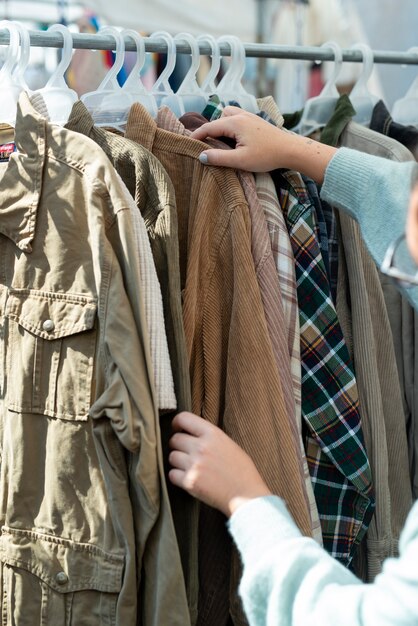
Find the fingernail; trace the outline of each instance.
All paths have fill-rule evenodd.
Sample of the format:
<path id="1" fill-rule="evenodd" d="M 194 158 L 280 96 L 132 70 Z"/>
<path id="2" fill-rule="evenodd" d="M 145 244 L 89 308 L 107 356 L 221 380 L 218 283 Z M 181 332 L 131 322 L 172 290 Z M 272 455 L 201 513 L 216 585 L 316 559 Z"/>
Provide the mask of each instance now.
<path id="1" fill-rule="evenodd" d="M 208 164 L 208 157 L 207 153 L 203 152 L 198 157 L 200 162 L 204 164 Z"/>

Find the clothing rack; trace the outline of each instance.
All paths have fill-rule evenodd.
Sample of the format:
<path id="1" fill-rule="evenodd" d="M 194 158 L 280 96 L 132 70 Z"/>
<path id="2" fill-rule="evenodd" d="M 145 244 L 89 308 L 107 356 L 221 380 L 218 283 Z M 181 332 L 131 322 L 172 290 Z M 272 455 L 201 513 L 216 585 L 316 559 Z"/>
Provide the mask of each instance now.
<path id="1" fill-rule="evenodd" d="M 330 61 L 334 60 L 333 50 L 321 47 L 289 46 L 255 43 L 244 43 L 246 57 L 289 59 L 315 61 Z M 105 50 L 113 50 L 117 47 L 114 38 L 109 35 L 78 33 L 71 33 L 73 40 L 73 48 L 80 49 Z M 376 49 L 373 53 L 375 63 L 407 65 L 418 65 L 418 52 L 381 51 Z M 32 47 L 40 47 L 63 48 L 63 39 L 59 33 L 30 30 L 30 42 Z M 167 48 L 165 43 L 153 39 L 149 37 L 144 37 L 146 52 L 166 52 Z M 358 50 L 342 49 L 343 61 L 348 62 L 363 62 L 362 52 Z M 190 54 L 191 50 L 187 42 L 176 42 L 177 53 Z M 136 44 L 131 37 L 125 36 L 125 50 L 130 51 L 136 51 Z M 3 28 L 0 32 L 0 45 L 7 45 L 9 41 L 9 32 Z M 198 43 L 201 54 L 210 55 L 212 51 L 208 44 Z M 230 45 L 223 42 L 220 46 L 221 55 L 226 56 L 230 55 Z"/>

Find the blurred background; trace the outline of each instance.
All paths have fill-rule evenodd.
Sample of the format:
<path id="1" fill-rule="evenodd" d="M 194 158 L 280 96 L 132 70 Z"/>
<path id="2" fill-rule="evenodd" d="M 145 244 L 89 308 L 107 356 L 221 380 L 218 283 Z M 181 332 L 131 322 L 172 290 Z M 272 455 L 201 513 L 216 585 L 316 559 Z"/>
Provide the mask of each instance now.
<path id="1" fill-rule="evenodd" d="M 108 25 L 133 28 L 146 36 L 157 30 L 166 30 L 173 34 L 186 31 L 194 34 L 209 33 L 215 36 L 235 34 L 245 42 L 259 42 L 294 45 L 320 45 L 332 39 L 345 48 L 359 42 L 368 43 L 373 49 L 403 51 L 418 44 L 418 2 L 414 0 L 324 0 L 181 0 L 71 0 L 0 0 L 0 19 L 18 20 L 31 29 L 46 29 L 53 23 L 64 23 L 74 32 L 96 32 L 101 26 Z M 274 95 L 282 111 L 289 112 L 301 108 L 308 97 L 319 93 L 332 65 L 288 60 L 271 60 L 261 63 L 256 59 L 247 59 L 245 81 L 247 89 L 258 95 Z M 66 80 L 80 95 L 98 86 L 112 63 L 112 53 L 87 50 L 76 50 Z M 392 107 L 394 101 L 404 95 L 412 81 L 418 74 L 418 66 L 376 65 L 369 84 L 370 90 Z M 34 89 L 42 87 L 57 64 L 60 53 L 53 49 L 33 48 L 26 78 L 30 87 Z M 343 70 L 339 77 L 338 87 L 341 92 L 348 92 L 359 74 L 360 64 L 344 63 Z M 164 63 L 163 55 L 149 54 L 144 74 L 144 83 L 151 85 Z M 181 81 L 189 62 L 188 55 L 179 55 L 176 71 L 171 78 L 173 88 Z M 133 63 L 133 55 L 127 54 L 124 68 L 118 79 L 122 83 Z M 4 58 L 5 46 L 0 46 Z"/>

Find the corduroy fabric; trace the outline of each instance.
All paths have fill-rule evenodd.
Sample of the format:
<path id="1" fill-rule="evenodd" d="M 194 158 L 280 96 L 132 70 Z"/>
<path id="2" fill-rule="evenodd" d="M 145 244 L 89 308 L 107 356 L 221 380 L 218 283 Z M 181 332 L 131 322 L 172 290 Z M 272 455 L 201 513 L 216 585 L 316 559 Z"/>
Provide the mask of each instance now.
<path id="1" fill-rule="evenodd" d="M 304 475 L 303 461 L 309 476 L 306 459 L 300 435 L 295 423 L 295 401 L 290 370 L 290 360 L 288 356 L 283 308 L 281 300 L 280 288 L 263 211 L 258 198 L 253 175 L 249 172 L 237 171 L 238 179 L 242 187 L 248 205 L 251 224 L 251 249 L 270 339 L 278 368 L 287 415 L 293 429 L 295 439 L 299 442 L 301 451 L 301 471 Z M 157 125 L 162 128 L 188 137 L 191 131 L 198 127 L 206 121 L 204 117 L 196 113 L 186 113 L 179 121 L 169 109 L 162 107 L 157 116 Z M 236 590 L 231 588 L 230 608 L 235 623 L 245 623 L 245 618 Z M 241 576 L 240 565 L 234 550 L 232 571 L 236 571 L 237 575 Z M 210 145 L 223 149 L 230 148 L 220 140 L 207 140 Z M 306 492 L 306 507 L 310 512 L 310 503 Z"/>
<path id="2" fill-rule="evenodd" d="M 312 536 L 322 544 L 322 535 L 318 513 L 301 434 L 301 376 L 299 323 L 293 253 L 274 185 L 270 175 L 258 173 L 254 176 L 248 172 L 238 170 L 237 174 L 249 206 L 251 219 L 252 251 L 270 335 L 283 388 L 289 418 L 294 418 L 297 428 L 296 436 L 300 443 L 302 468 L 305 480 L 307 504 L 311 516 Z M 205 123 L 205 118 L 197 113 L 187 113 L 179 120 L 191 131 Z M 218 140 L 208 139 L 207 143 L 215 148 L 230 149 L 226 144 Z M 285 327 L 287 331 L 287 349 L 289 356 L 288 360 L 284 343 L 286 339 Z"/>
<path id="3" fill-rule="evenodd" d="M 91 115 L 81 102 L 77 102 L 73 108 L 66 127 L 90 137 L 102 148 L 123 180 L 137 205 L 135 224 L 139 218 L 145 224 L 148 234 L 162 295 L 164 319 L 160 320 L 149 310 L 151 345 L 154 349 L 151 355 L 158 360 L 154 363 L 157 378 L 156 386 L 159 391 L 159 409 L 174 407 L 169 403 L 170 389 L 160 360 L 161 344 L 161 322 L 168 342 L 168 365 L 173 374 L 178 411 L 191 409 L 191 397 L 187 355 L 182 315 L 179 262 L 177 216 L 173 186 L 167 174 L 157 159 L 146 149 L 134 142 L 94 126 Z M 192 625 L 196 622 L 197 612 L 198 578 L 197 562 L 198 520 L 198 503 L 185 492 L 176 488 L 167 480 L 170 502 L 182 561 Z M 167 474 L 168 442 L 171 435 L 171 414 L 161 414 L 160 419 L 162 441 Z M 138 250 L 144 249 L 149 242 L 138 240 Z"/>
<path id="4" fill-rule="evenodd" d="M 282 218 L 282 225 L 289 248 L 288 253 L 292 260 L 292 270 L 286 269 L 291 278 L 287 280 L 286 271 L 282 271 L 282 277 L 288 282 L 285 286 L 288 290 L 293 278 L 294 294 L 293 309 L 290 313 L 293 323 L 292 346 L 289 345 L 289 329 L 286 343 L 287 320 L 284 315 L 284 308 L 280 277 L 276 266 L 268 224 L 262 204 L 258 196 L 254 177 L 250 172 L 236 171 L 248 203 L 251 222 L 252 253 L 270 337 L 280 376 L 288 416 L 296 425 L 295 436 L 300 444 L 301 468 L 305 482 L 307 506 L 310 512 L 312 534 L 318 542 L 322 544 L 322 535 L 318 513 L 301 433 L 300 377 L 301 377 L 299 332 L 297 300 L 294 273 L 294 260 L 289 239 L 279 205 L 273 182 L 267 173 L 266 176 L 273 188 L 271 192 L 275 194 L 276 208 Z M 165 111 L 163 115 L 166 129 L 185 134 L 199 127 L 206 121 L 204 117 L 196 113 L 187 113 L 178 121 L 170 111 Z M 218 140 L 208 139 L 207 143 L 214 148 L 230 149 L 228 145 Z M 238 613 L 242 613 L 241 607 L 237 606 L 233 613 L 236 622 Z M 233 603 L 239 600 L 234 593 Z M 295 354 L 295 341 L 299 342 Z M 160 115 L 156 119 L 159 124 Z M 185 125 L 180 128 L 180 122 Z"/>
<path id="5" fill-rule="evenodd" d="M 300 431 L 300 440 L 307 495 L 309 500 L 312 528 L 312 536 L 318 543 L 322 544 L 322 534 L 318 511 L 313 489 L 302 438 L 301 395 L 301 371 L 299 309 L 297 298 L 294 258 L 289 237 L 273 180 L 269 173 L 257 173 L 255 176 L 257 193 L 263 209 L 280 284 L 283 307 L 288 335 L 288 345 L 295 402 L 296 414 L 296 422 Z"/>
<path id="6" fill-rule="evenodd" d="M 295 395 L 293 391 L 289 353 L 288 340 L 286 336 L 284 312 L 280 285 L 272 251 L 270 239 L 263 209 L 258 198 L 254 176 L 249 172 L 238 170 L 237 175 L 248 204 L 251 223 L 251 249 L 269 334 L 280 377 L 287 414 L 292 423 L 296 423 L 295 410 Z M 157 125 L 162 128 L 188 136 L 191 131 L 205 123 L 205 118 L 195 113 L 187 113 L 178 121 L 169 109 L 160 110 L 157 120 Z M 208 140 L 209 145 L 223 149 L 230 149 L 226 144 L 218 140 Z"/>
<path id="7" fill-rule="evenodd" d="M 249 206 L 252 223 L 252 250 L 273 348 L 285 395 L 286 404 L 289 417 L 293 414 L 298 430 L 297 436 L 301 450 L 301 461 L 305 480 L 307 501 L 311 517 L 312 535 L 318 542 L 322 544 L 322 533 L 301 433 L 301 390 L 300 335 L 293 252 L 273 181 L 269 174 L 257 173 L 255 178 L 248 172 L 238 170 L 237 174 Z M 204 116 L 196 113 L 187 113 L 179 120 L 191 131 L 201 126 L 206 120 Z M 266 105 L 280 126 L 284 122 L 273 99 L 269 97 L 257 100 L 260 107 Z M 283 315 L 287 330 L 287 340 L 290 363 L 291 387 L 289 382 L 287 358 L 283 360 Z M 228 145 L 218 140 L 208 139 L 207 142 L 212 148 L 229 149 Z M 216 115 L 221 115 L 222 105 L 218 103 Z M 170 112 L 163 114 L 165 118 L 174 117 Z M 286 391 L 293 387 L 293 397 Z M 278 297 L 282 302 L 282 307 L 278 308 Z M 171 130 L 177 127 L 173 119 Z M 277 276 L 280 282 L 277 286 Z"/>
<path id="8" fill-rule="evenodd" d="M 141 105 L 135 104 L 131 109 L 125 136 L 137 141 L 152 151 L 162 163 L 174 184 L 178 214 L 180 250 L 180 263 L 183 291 L 183 313 L 191 376 L 193 411 L 220 426 L 250 454 L 271 489 L 284 495 L 303 533 L 310 534 L 310 518 L 305 506 L 304 483 L 300 471 L 299 452 L 286 411 L 273 351 L 270 341 L 251 251 L 251 227 L 248 208 L 236 175 L 232 170 L 203 166 L 197 158 L 206 147 L 203 143 L 160 129 Z M 206 611 L 198 610 L 201 623 L 222 625 L 222 621 L 210 622 L 209 611 L 216 611 L 218 602 L 224 595 L 227 578 L 222 577 L 213 558 L 213 593 L 206 596 Z M 215 550 L 218 537 L 207 537 Z"/>

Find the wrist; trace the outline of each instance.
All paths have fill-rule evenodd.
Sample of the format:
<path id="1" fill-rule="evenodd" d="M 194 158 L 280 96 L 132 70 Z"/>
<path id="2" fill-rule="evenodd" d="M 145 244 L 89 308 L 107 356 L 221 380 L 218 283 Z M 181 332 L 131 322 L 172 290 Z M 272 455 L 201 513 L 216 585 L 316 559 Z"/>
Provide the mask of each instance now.
<path id="1" fill-rule="evenodd" d="M 232 516 L 240 507 L 250 501 L 261 497 L 273 495 L 267 487 L 258 489 L 250 494 L 235 496 L 230 499 L 228 503 L 227 509 L 225 513 L 228 518 Z"/>
<path id="2" fill-rule="evenodd" d="M 309 138 L 301 136 L 289 131 L 286 135 L 286 144 L 287 166 L 288 168 L 299 172 L 311 178 L 317 183 L 322 184 L 327 166 L 337 151 L 337 148 L 326 145 Z"/>

